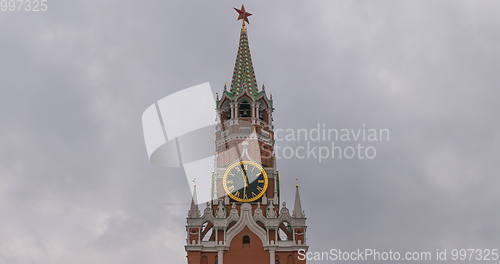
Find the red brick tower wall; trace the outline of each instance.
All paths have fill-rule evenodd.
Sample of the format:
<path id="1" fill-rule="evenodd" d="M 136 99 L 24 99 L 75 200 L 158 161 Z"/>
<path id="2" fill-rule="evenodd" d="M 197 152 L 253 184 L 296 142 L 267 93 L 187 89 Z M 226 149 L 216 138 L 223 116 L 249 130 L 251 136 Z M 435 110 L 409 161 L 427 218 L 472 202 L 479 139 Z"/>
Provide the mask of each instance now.
<path id="1" fill-rule="evenodd" d="M 224 263 L 227 264 L 269 264 L 269 253 L 263 249 L 263 244 L 259 237 L 249 230 L 246 226 L 239 234 L 235 236 L 231 242 L 229 251 L 226 251 L 224 255 Z M 243 236 L 250 236 L 250 244 L 244 244 L 243 242 Z"/>

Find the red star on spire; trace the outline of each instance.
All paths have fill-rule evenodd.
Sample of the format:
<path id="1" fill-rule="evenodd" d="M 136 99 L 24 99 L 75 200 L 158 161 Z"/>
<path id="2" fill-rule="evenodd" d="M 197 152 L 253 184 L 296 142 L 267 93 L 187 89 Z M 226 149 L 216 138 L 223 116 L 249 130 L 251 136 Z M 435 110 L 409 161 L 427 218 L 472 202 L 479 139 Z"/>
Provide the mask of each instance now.
<path id="1" fill-rule="evenodd" d="M 243 25 L 246 21 L 246 23 L 249 23 L 248 17 L 253 15 L 245 11 L 244 5 L 242 5 L 241 9 L 234 8 L 235 10 L 238 14 L 238 19 L 236 20 L 243 20 Z"/>

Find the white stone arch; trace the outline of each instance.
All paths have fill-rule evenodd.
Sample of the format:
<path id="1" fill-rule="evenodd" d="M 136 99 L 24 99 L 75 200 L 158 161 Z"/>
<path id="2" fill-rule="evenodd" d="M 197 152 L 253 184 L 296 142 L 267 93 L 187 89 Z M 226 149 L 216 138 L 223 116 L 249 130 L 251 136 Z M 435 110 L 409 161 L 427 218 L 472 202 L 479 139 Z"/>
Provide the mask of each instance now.
<path id="1" fill-rule="evenodd" d="M 215 217 L 211 214 L 204 214 L 201 219 L 202 220 L 202 224 L 204 224 L 206 222 L 210 222 L 214 223 L 215 219 Z"/>
<path id="2" fill-rule="evenodd" d="M 244 92 L 239 95 L 235 98 L 235 101 L 239 101 L 243 98 L 246 97 L 252 102 L 254 101 L 253 97 L 249 92 L 245 90 Z"/>
<path id="3" fill-rule="evenodd" d="M 235 220 L 231 221 L 228 221 L 227 224 L 227 231 L 230 231 L 237 223 L 237 221 Z"/>
<path id="4" fill-rule="evenodd" d="M 241 209 L 241 216 L 238 222 L 228 231 L 226 239 L 226 245 L 230 245 L 234 237 L 240 233 L 247 226 L 261 241 L 263 245 L 267 245 L 266 231 L 261 228 L 255 221 L 252 216 L 251 208 L 251 204 L 242 204 Z"/>

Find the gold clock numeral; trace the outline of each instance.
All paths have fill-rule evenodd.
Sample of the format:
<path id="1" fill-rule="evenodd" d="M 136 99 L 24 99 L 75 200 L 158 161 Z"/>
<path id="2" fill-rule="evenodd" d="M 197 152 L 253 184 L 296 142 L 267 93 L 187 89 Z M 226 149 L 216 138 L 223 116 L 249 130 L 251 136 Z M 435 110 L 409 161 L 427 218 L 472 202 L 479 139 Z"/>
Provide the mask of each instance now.
<path id="1" fill-rule="evenodd" d="M 264 189 L 260 186 L 258 186 L 256 187 L 259 192 L 262 192 L 263 190 Z"/>
<path id="2" fill-rule="evenodd" d="M 257 195 L 257 193 L 256 195 L 253 191 L 252 193 L 252 197 L 258 196 Z"/>
<path id="3" fill-rule="evenodd" d="M 258 180 L 258 183 L 264 183 L 264 180 Z"/>
<path id="4" fill-rule="evenodd" d="M 243 194 L 243 199 L 248 199 L 247 193 L 245 191 Z"/>
<path id="5" fill-rule="evenodd" d="M 238 190 L 235 194 L 236 197 L 240 197 L 240 192 Z"/>

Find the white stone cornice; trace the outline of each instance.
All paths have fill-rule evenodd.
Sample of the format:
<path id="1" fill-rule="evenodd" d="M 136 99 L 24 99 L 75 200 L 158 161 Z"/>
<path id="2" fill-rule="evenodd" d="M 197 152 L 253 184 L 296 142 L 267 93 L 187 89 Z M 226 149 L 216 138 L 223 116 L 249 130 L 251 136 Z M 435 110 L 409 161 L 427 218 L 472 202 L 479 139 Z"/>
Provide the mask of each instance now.
<path id="1" fill-rule="evenodd" d="M 297 251 L 301 249 L 307 251 L 309 247 L 309 246 L 304 245 L 300 245 L 286 246 L 280 245 L 280 241 L 278 241 L 278 247 L 276 249 L 277 252 L 292 251 Z"/>

